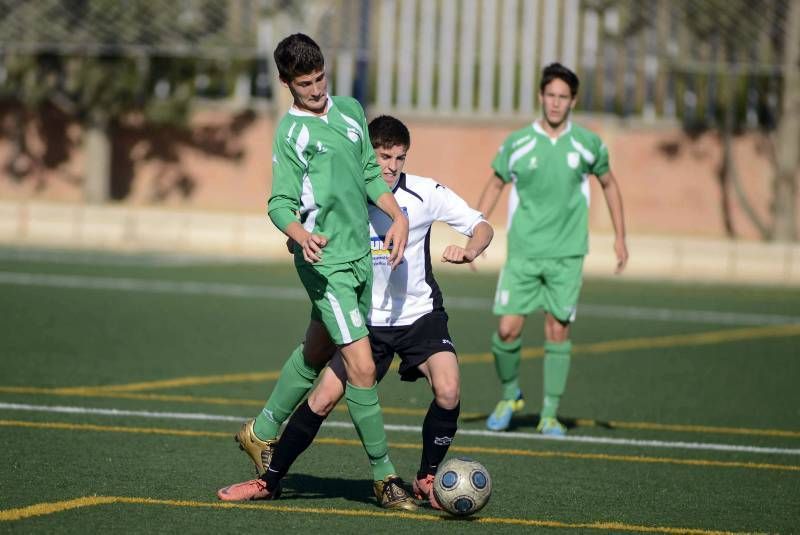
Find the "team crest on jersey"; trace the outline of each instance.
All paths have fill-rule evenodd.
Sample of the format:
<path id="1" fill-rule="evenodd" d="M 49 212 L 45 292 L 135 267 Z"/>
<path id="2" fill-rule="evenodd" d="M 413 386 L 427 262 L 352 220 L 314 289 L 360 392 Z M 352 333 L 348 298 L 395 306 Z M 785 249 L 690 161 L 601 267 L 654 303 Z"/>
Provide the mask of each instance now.
<path id="1" fill-rule="evenodd" d="M 579 165 L 580 161 L 580 154 L 577 152 L 569 152 L 567 155 L 567 162 L 569 167 L 573 169 L 577 169 Z"/>
<path id="2" fill-rule="evenodd" d="M 316 145 L 317 151 L 317 153 L 321 154 L 327 152 L 327 147 L 325 147 L 319 140 Z"/>
<path id="3" fill-rule="evenodd" d="M 362 317 L 358 309 L 354 309 L 350 311 L 350 317 L 352 325 L 357 328 L 362 327 L 363 323 Z"/>
<path id="4" fill-rule="evenodd" d="M 538 167 L 538 163 L 537 158 L 536 156 L 532 156 L 529 161 L 528 168 L 530 170 L 534 170 Z"/>

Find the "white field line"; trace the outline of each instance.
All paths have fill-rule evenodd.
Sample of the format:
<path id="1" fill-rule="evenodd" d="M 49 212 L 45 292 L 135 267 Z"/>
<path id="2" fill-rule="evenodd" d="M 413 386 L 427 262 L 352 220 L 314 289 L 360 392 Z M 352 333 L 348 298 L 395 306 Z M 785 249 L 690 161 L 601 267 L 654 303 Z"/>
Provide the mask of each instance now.
<path id="1" fill-rule="evenodd" d="M 53 287 L 57 288 L 195 295 L 208 295 L 237 298 L 297 300 L 307 301 L 307 294 L 299 287 L 293 288 L 273 286 L 187 281 L 154 280 L 134 278 L 96 277 L 72 275 L 41 274 L 0 271 L 0 284 L 24 286 Z M 579 314 L 591 317 L 664 321 L 669 322 L 700 323 L 732 325 L 779 325 L 800 323 L 800 316 L 675 309 L 590 304 L 579 305 Z M 490 299 L 470 297 L 448 297 L 445 302 L 448 309 L 474 310 L 478 309 L 489 310 L 491 303 Z"/>
<path id="2" fill-rule="evenodd" d="M 792 448 L 776 448 L 729 444 L 650 440 L 642 440 L 581 436 L 550 437 L 535 433 L 511 432 L 494 432 L 486 430 L 458 429 L 458 436 L 475 436 L 505 439 L 523 439 L 590 444 L 600 444 L 641 448 L 655 448 L 718 451 L 781 455 L 800 455 L 800 449 Z M 241 422 L 249 417 L 198 413 L 160 412 L 68 406 L 56 406 L 7 403 L 0 403 L 0 410 L 47 412 L 52 413 L 151 418 L 156 419 L 167 419 L 213 421 L 230 421 Z M 418 434 L 422 431 L 419 426 L 384 424 L 387 431 Z M 345 428 L 352 429 L 352 423 L 327 421 L 322 424 L 326 427 Z"/>
<path id="3" fill-rule="evenodd" d="M 263 298 L 294 300 L 308 299 L 306 292 L 299 288 L 292 288 L 203 282 L 138 279 L 134 278 L 94 277 L 70 275 L 35 274 L 28 273 L 0 272 L 0 284 L 53 287 L 59 288 L 101 290 L 198 295 L 265 299 Z"/>
<path id="4" fill-rule="evenodd" d="M 241 257 L 218 255 L 207 255 L 187 253 L 137 253 L 125 254 L 84 251 L 74 251 L 12 249 L 0 248 L 0 261 L 24 262 L 63 265 L 121 266 L 140 267 L 152 267 L 157 268 L 201 265 L 252 264 L 260 261 L 245 257 Z"/>

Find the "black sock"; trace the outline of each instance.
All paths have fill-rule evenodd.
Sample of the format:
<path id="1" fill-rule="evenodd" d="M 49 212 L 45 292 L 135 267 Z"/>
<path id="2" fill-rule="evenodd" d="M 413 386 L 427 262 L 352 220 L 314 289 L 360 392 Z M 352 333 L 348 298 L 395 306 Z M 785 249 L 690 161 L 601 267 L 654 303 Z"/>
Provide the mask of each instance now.
<path id="1" fill-rule="evenodd" d="M 311 410 L 306 400 L 295 410 L 280 438 L 266 473 L 262 477 L 270 490 L 276 489 L 280 481 L 286 474 L 296 459 L 312 443 L 326 417 L 318 415 Z"/>
<path id="2" fill-rule="evenodd" d="M 422 431 L 423 447 L 420 468 L 417 477 L 423 477 L 428 474 L 435 474 L 438 467 L 445 457 L 457 430 L 458 425 L 457 421 L 460 411 L 460 402 L 454 409 L 443 409 L 433 400 L 430 405 L 423 424 Z"/>

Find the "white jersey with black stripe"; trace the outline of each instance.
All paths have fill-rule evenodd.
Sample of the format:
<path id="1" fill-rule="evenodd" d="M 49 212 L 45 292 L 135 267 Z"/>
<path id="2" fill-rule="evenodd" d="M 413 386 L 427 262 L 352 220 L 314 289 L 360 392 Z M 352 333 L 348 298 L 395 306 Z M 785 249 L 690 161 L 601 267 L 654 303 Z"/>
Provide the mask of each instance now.
<path id="1" fill-rule="evenodd" d="M 402 174 L 393 189 L 396 200 L 409 219 L 409 239 L 402 262 L 393 272 L 388 261 L 389 251 L 384 243 L 384 237 L 391 224 L 391 219 L 374 205 L 369 205 L 370 232 L 374 278 L 372 292 L 372 304 L 367 323 L 376 327 L 409 325 L 422 316 L 436 309 L 443 309 L 443 301 L 440 289 L 433 275 L 430 247 L 431 225 L 437 221 L 448 223 L 454 230 L 471 237 L 475 226 L 484 219 L 481 213 L 471 208 L 461 197 L 432 179 L 408 174 Z"/>

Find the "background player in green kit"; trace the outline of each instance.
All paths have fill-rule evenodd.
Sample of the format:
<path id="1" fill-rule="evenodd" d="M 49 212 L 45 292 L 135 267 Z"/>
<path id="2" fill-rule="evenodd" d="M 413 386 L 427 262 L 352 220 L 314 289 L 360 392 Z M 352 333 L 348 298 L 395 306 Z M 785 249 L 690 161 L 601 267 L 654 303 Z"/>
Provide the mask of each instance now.
<path id="1" fill-rule="evenodd" d="M 295 266 L 312 303 L 311 318 L 303 343 L 291 353 L 261 414 L 244 425 L 235 438 L 243 449 L 262 462 L 259 472 L 268 466 L 280 425 L 310 389 L 316 377 L 338 348 L 343 356 L 347 377 L 345 397 L 352 421 L 368 455 L 375 480 L 374 491 L 381 507 L 415 509 L 389 458 L 381 408 L 378 402 L 375 367 L 364 321 L 371 305 L 372 267 L 367 202 L 372 201 L 393 220 L 384 240 L 391 250 L 389 262 L 393 268 L 401 262 L 408 238 L 408 221 L 382 177 L 369 137 L 363 109 L 353 98 L 328 96 L 323 56 L 317 44 L 305 34 L 293 34 L 279 43 L 274 54 L 281 82 L 291 91 L 293 104 L 278 126 L 273 141 L 273 189 L 268 205 L 270 217 L 274 224 L 296 243 Z M 275 498 L 281 488 L 271 488 L 260 478 L 219 489 L 218 498 L 227 501 Z"/>
<path id="2" fill-rule="evenodd" d="M 628 260 L 621 194 L 610 168 L 607 148 L 597 135 L 569 121 L 569 115 L 576 102 L 579 80 L 572 70 L 554 62 L 543 69 L 539 97 L 544 117 L 513 133 L 504 141 L 492 163 L 493 174 L 481 195 L 478 210 L 488 217 L 504 187 L 511 183 L 507 259 L 498 281 L 493 312 L 500 317 L 497 331 L 492 336 L 492 348 L 497 372 L 502 384 L 502 398 L 487 420 L 487 427 L 492 430 L 507 430 L 512 414 L 525 406 L 518 381 L 522 331 L 527 314 L 541 307 L 545 314 L 544 401 L 537 430 L 546 435 L 563 436 L 567 430 L 556 418 L 559 403 L 567 381 L 571 357 L 570 324 L 574 321 L 582 280 L 583 260 L 588 251 L 589 174 L 597 177 L 602 187 L 615 232 L 614 248 L 617 259 L 616 273 L 622 272 Z"/>

